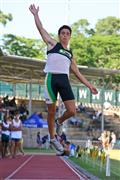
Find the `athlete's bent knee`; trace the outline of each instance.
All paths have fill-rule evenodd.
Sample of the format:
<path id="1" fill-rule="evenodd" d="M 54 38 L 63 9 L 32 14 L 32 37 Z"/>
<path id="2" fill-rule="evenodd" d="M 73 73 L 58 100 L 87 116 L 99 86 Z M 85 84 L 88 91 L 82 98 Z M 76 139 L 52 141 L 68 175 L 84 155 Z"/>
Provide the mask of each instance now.
<path id="1" fill-rule="evenodd" d="M 70 116 L 74 116 L 76 114 L 76 110 L 75 109 L 72 109 L 68 110 L 68 111 L 70 115 Z"/>

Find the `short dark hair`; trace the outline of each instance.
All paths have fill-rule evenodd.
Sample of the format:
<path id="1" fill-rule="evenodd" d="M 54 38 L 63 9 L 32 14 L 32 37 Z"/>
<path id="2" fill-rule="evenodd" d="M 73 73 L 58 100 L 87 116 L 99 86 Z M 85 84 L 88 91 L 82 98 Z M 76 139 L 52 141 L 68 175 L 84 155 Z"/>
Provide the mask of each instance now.
<path id="1" fill-rule="evenodd" d="M 64 25 L 60 27 L 58 31 L 58 35 L 60 35 L 61 30 L 64 29 L 68 29 L 70 32 L 70 36 L 72 34 L 72 30 L 70 26 L 66 25 Z"/>

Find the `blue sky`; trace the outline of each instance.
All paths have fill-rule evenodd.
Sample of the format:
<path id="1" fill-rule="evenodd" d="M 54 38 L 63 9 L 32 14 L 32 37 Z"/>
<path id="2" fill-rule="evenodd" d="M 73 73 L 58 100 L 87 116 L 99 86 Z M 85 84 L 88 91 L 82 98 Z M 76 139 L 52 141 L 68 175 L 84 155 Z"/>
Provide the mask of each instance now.
<path id="1" fill-rule="evenodd" d="M 88 20 L 91 25 L 93 28 L 98 19 L 101 19 L 108 16 L 112 16 L 119 17 L 120 19 L 120 0 L 32 0 L 34 1 L 28 0 L 1 0 L 1 5 L 0 9 L 5 13 L 11 13 L 13 16 L 13 20 L 12 22 L 8 22 L 8 23 L 4 28 L 1 24 L 0 27 L 2 34 L 9 33 L 21 36 L 28 38 L 36 38 L 38 39 L 40 37 L 38 32 L 35 26 L 33 17 L 29 10 L 29 5 L 32 3 L 39 5 L 40 10 L 39 14 L 41 18 L 43 25 L 46 29 L 49 32 L 53 33 L 57 33 L 58 28 L 62 25 L 65 24 L 71 24 L 75 22 L 80 19 L 84 18 Z"/>

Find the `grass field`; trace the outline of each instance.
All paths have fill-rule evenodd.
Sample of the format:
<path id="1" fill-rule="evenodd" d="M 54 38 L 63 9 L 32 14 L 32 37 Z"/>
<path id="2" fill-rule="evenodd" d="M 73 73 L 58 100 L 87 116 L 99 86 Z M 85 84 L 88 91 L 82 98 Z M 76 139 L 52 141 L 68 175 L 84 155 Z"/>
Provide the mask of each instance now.
<path id="1" fill-rule="evenodd" d="M 86 160 L 86 157 L 79 158 L 73 157 L 69 157 L 69 159 L 92 174 L 98 177 L 102 180 L 120 180 L 120 150 L 112 150 L 110 153 L 110 163 L 111 175 L 110 177 L 106 177 L 105 172 L 106 172 L 105 169 L 105 163 L 101 169 L 100 166 L 100 161 L 98 160 L 92 161 L 94 160 L 90 158 Z M 36 148 L 24 148 L 24 151 L 27 153 L 48 153 L 46 154 L 50 153 L 53 154 L 54 152 L 54 150 L 50 149 L 40 148 L 42 149 Z"/>
<path id="2" fill-rule="evenodd" d="M 98 177 L 102 180 L 120 180 L 120 150 L 112 150 L 110 153 L 110 169 L 111 173 L 110 177 L 106 177 L 106 166 L 107 165 L 103 164 L 102 168 L 100 168 L 101 166 L 100 160 L 93 160 L 92 158 L 88 158 L 86 161 L 86 157 L 77 158 L 73 157 L 70 157 L 70 161 L 71 160 L 75 163 L 89 172 L 94 175 Z"/>

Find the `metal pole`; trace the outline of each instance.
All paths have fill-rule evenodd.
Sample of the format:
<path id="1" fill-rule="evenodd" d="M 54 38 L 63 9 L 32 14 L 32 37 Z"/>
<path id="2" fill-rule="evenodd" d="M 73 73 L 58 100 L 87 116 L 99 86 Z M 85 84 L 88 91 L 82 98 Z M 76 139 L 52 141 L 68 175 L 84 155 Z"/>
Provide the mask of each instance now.
<path id="1" fill-rule="evenodd" d="M 1 89 L 2 85 L 1 86 L 2 82 L 0 80 L 0 97 L 2 94 L 2 87 Z"/>
<path id="2" fill-rule="evenodd" d="M 31 115 L 32 111 L 32 82 L 30 80 L 29 87 L 29 115 Z"/>
<path id="3" fill-rule="evenodd" d="M 104 79 L 102 79 L 102 97 L 101 95 L 102 100 L 101 109 L 102 113 L 101 126 L 101 130 L 103 133 L 104 129 Z"/>
<path id="4" fill-rule="evenodd" d="M 70 25 L 70 0 L 68 0 L 67 3 L 67 24 Z"/>
<path id="5" fill-rule="evenodd" d="M 16 94 L 16 83 L 13 83 L 13 95 L 15 98 Z"/>

